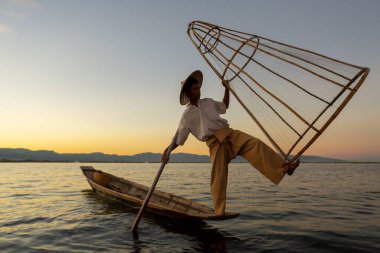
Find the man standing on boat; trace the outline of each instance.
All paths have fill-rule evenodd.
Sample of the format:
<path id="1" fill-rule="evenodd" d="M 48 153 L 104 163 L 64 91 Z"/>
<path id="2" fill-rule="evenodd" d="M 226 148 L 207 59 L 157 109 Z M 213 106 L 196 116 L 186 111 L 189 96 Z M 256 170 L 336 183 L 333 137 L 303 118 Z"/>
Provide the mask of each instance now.
<path id="1" fill-rule="evenodd" d="M 279 184 L 285 174 L 292 175 L 299 164 L 299 160 L 291 164 L 287 164 L 276 152 L 260 140 L 245 133 L 238 130 L 234 130 L 230 128 L 227 120 L 220 117 L 220 114 L 224 114 L 229 105 L 229 101 L 230 93 L 228 88 L 229 84 L 226 80 L 222 82 L 225 89 L 224 97 L 222 103 L 209 98 L 200 99 L 203 76 L 201 70 L 196 70 L 187 77 L 181 84 L 180 101 L 181 105 L 187 105 L 180 121 L 177 138 L 173 150 L 179 146 L 184 144 L 191 132 L 198 140 L 205 142 L 209 148 L 212 165 L 211 179 L 210 186 L 215 208 L 215 213 L 222 216 L 225 214 L 227 181 L 228 177 L 228 165 L 230 161 L 240 155 L 246 159 L 250 164 L 261 172 L 266 177 L 275 184 Z M 167 162 L 166 155 L 169 147 L 162 153 L 162 162 Z"/>

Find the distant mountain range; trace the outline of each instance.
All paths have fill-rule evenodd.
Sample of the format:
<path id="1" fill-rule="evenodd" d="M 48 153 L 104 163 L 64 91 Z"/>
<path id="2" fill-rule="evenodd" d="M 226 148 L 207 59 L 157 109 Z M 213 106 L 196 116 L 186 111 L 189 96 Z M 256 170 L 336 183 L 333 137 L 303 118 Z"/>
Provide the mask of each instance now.
<path id="1" fill-rule="evenodd" d="M 157 153 L 142 153 L 130 156 L 126 155 L 111 155 L 98 152 L 94 153 L 57 153 L 53 151 L 41 150 L 36 151 L 20 148 L 15 149 L 9 148 L 0 148 L 0 162 L 78 162 L 114 162 L 137 163 L 142 163 L 146 162 L 153 163 L 160 162 L 161 154 Z M 210 159 L 208 155 L 201 155 L 182 153 L 173 153 L 170 158 L 170 161 L 176 163 L 209 163 Z M 341 163 L 348 162 L 343 160 L 316 156 L 302 156 L 300 161 L 308 163 Z M 246 162 L 246 160 L 240 156 L 231 162 Z"/>

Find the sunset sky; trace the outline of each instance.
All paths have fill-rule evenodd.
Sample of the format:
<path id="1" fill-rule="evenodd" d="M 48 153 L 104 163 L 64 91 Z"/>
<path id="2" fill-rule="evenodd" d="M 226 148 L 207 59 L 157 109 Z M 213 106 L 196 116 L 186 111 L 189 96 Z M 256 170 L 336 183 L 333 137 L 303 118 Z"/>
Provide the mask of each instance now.
<path id="1" fill-rule="evenodd" d="M 361 161 L 380 161 L 380 9 L 380 0 L 332 0 L 306 1 L 302 0 L 222 1 L 102 1 L 92 0 L 74 1 L 2 0 L 0 4 L 0 134 L 1 148 L 26 148 L 34 150 L 53 150 L 60 153 L 83 152 L 102 152 L 110 154 L 130 155 L 143 152 L 161 152 L 170 142 L 177 128 L 184 107 L 179 104 L 180 81 L 196 68 L 204 72 L 202 96 L 221 100 L 224 91 L 217 77 L 197 52 L 186 33 L 188 23 L 194 20 L 200 20 L 259 35 L 321 53 L 356 65 L 369 67 L 371 71 L 366 81 L 344 110 L 325 132 L 309 149 L 306 154 Z M 225 117 L 233 128 L 242 130 L 264 139 L 263 135 L 233 97 L 231 107 Z M 185 145 L 175 151 L 207 155 L 208 148 L 191 136 Z"/>

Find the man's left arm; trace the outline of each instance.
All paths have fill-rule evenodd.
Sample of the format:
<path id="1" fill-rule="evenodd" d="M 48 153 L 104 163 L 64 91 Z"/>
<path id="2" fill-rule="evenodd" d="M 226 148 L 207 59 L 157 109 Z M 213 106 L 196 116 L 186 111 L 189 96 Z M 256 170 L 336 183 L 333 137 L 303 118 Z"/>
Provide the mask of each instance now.
<path id="1" fill-rule="evenodd" d="M 229 88 L 228 90 L 229 84 L 230 83 L 226 80 L 223 80 L 222 83 L 225 88 L 224 96 L 223 98 L 223 102 L 226 106 L 227 109 L 229 107 L 230 93 Z"/>

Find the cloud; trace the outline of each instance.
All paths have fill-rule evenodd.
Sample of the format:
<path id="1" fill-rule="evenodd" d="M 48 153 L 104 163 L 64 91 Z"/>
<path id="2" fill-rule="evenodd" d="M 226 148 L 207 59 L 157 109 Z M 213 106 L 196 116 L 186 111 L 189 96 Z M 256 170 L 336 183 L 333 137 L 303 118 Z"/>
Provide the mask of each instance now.
<path id="1" fill-rule="evenodd" d="M 16 20 L 20 21 L 24 20 L 30 16 L 31 14 L 31 13 L 16 11 L 4 11 L 5 16 L 12 19 L 12 20 Z"/>
<path id="2" fill-rule="evenodd" d="M 41 10 L 43 6 L 40 0 L 6 0 L 5 3 L 6 3 L 0 12 L 0 16 L 2 13 L 10 26 L 0 23 L 0 33 L 7 33 L 11 31 L 12 24 L 16 22 L 26 22 L 29 17 L 33 15 L 37 11 Z"/>
<path id="3" fill-rule="evenodd" d="M 33 9 L 37 9 L 42 7 L 42 5 L 40 1 L 38 0 L 9 0 L 7 1 L 13 5 L 18 6 L 24 8 Z"/>
<path id="4" fill-rule="evenodd" d="M 7 0 L 7 5 L 2 12 L 8 17 L 12 19 L 21 20 L 23 20 L 27 18 L 32 15 L 35 11 L 42 9 L 42 5 L 40 1 L 38 0 Z"/>
<path id="5" fill-rule="evenodd" d="M 0 23 L 0 33 L 6 33 L 10 32 L 10 29 L 6 26 Z"/>

